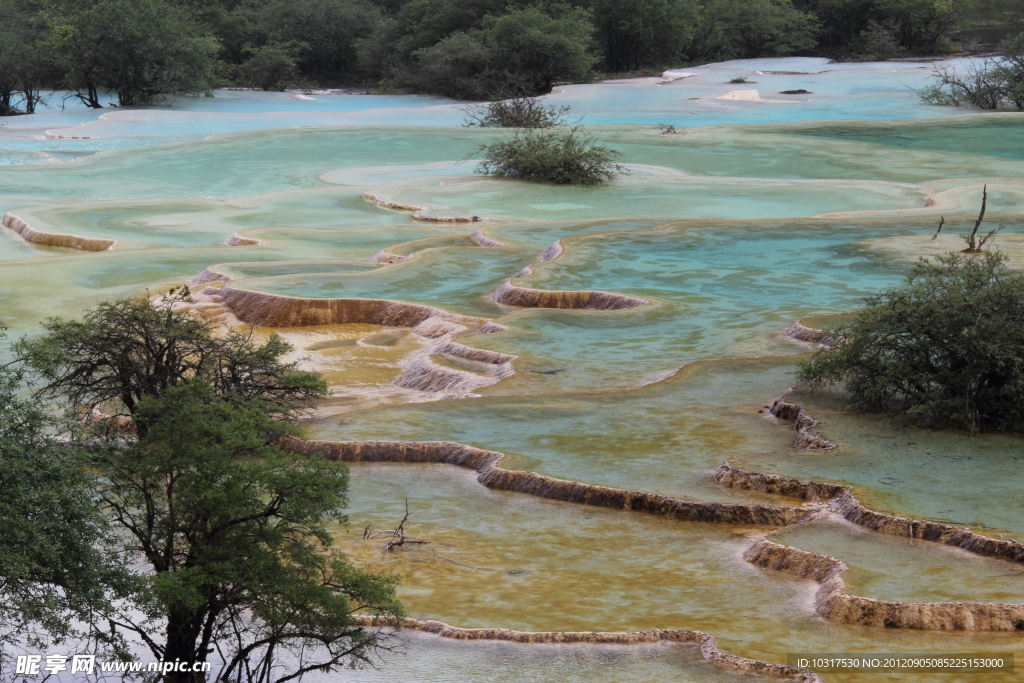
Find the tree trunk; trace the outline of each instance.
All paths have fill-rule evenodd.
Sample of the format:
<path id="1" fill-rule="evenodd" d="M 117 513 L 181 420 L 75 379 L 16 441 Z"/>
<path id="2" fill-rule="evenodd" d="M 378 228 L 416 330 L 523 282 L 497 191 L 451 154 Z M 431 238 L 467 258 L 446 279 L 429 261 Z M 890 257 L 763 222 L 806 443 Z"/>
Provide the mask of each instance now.
<path id="1" fill-rule="evenodd" d="M 987 202 L 987 183 L 983 189 L 983 199 L 980 212 L 973 229 L 967 241 L 968 248 L 962 251 L 962 253 L 980 253 L 981 249 L 977 244 L 976 238 L 978 230 L 984 219 Z"/>
<path id="2" fill-rule="evenodd" d="M 86 92 L 84 94 L 80 89 L 77 93 L 77 97 L 88 107 L 96 109 L 103 108 L 102 104 L 99 104 L 97 88 L 90 83 L 87 83 L 85 88 Z"/>
<path id="3" fill-rule="evenodd" d="M 25 114 L 34 114 L 36 105 L 42 101 L 43 97 L 36 82 L 29 77 L 25 77 L 22 82 L 21 92 L 24 98 Z"/>
<path id="4" fill-rule="evenodd" d="M 206 683 L 207 677 L 205 673 L 192 671 L 193 665 L 206 660 L 205 652 L 201 658 L 197 656 L 196 647 L 202 621 L 202 616 L 181 606 L 169 609 L 164 658 L 165 662 L 182 662 L 184 671 L 169 671 L 162 679 L 164 683 Z"/>

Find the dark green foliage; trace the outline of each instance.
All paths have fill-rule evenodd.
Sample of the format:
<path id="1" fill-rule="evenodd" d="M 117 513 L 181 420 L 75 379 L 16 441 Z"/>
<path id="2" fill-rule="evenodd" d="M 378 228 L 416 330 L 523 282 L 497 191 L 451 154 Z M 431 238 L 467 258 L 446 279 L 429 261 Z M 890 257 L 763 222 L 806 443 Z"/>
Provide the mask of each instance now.
<path id="1" fill-rule="evenodd" d="M 506 100 L 499 100 L 483 105 L 466 108 L 466 127 L 539 128 L 549 128 L 564 125 L 565 116 L 570 110 L 569 106 L 556 107 L 543 105 L 534 97 L 519 97 Z"/>
<path id="2" fill-rule="evenodd" d="M 326 393 L 323 381 L 279 359 L 291 348 L 276 336 L 261 345 L 235 333 L 216 338 L 207 324 L 174 309 L 187 299 L 187 290 L 174 290 L 157 304 L 142 297 L 101 304 L 78 321 L 48 320 L 43 335 L 14 346 L 24 364 L 47 382 L 37 395 L 61 400 L 77 420 L 71 443 L 62 445 L 39 432 L 50 422 L 0 391 L 0 481 L 8 486 L 0 512 L 26 517 L 14 535 L 0 538 L 0 596 L 10 604 L 35 609 L 8 626 L 21 639 L 30 620 L 63 635 L 58 618 L 80 612 L 103 627 L 89 632 L 115 644 L 139 638 L 158 660 L 204 662 L 215 647 L 226 663 L 220 676 L 239 681 L 279 681 L 314 670 L 327 672 L 370 657 L 384 637 L 355 625 L 352 613 L 361 609 L 388 618 L 402 615 L 395 593 L 396 577 L 360 572 L 334 549 L 328 525 L 346 522 L 348 467 L 318 456 L 286 453 L 277 444 L 294 430 L 282 421 Z M 108 558 L 146 559 L 147 571 L 117 574 L 119 585 L 98 575 Z M 128 415 L 136 428 L 132 435 L 94 418 L 92 407 Z M 171 671 L 163 683 L 199 683 L 207 678 Z"/>
<path id="3" fill-rule="evenodd" d="M 273 0 L 261 6 L 250 15 L 253 23 L 251 37 L 261 50 L 297 48 L 292 55 L 298 72 L 306 79 L 331 78 L 340 74 L 353 73 L 358 70 L 356 42 L 377 30 L 383 20 L 382 11 L 367 0 Z"/>
<path id="4" fill-rule="evenodd" d="M 284 44 L 276 43 L 257 48 L 247 48 L 243 51 L 247 58 L 239 68 L 239 82 L 248 87 L 255 87 L 267 91 L 282 91 L 295 80 L 298 74 L 297 59 L 301 46 L 295 43 Z"/>
<path id="5" fill-rule="evenodd" d="M 841 385 L 856 406 L 866 410 L 904 414 L 926 425 L 953 426 L 972 430 L 987 429 L 1024 430 L 1024 275 L 1008 271 L 1004 255 L 988 252 L 980 255 L 949 254 L 931 262 L 923 260 L 914 266 L 904 286 L 866 299 L 866 309 L 852 321 L 830 330 L 836 348 L 823 348 L 800 367 L 800 379 L 816 385 Z"/>
<path id="6" fill-rule="evenodd" d="M 812 54 L 848 58 L 886 58 L 906 54 L 938 54 L 951 49 L 946 35 L 968 17 L 977 22 L 986 12 L 971 12 L 978 0 L 601 0 L 231 0 L 0 0 L 0 115 L 32 112 L 44 88 L 71 88 L 88 106 L 101 107 L 104 92 L 116 92 L 119 105 L 146 106 L 163 95 L 203 93 L 218 85 L 231 85 L 275 89 L 321 85 L 361 85 L 483 101 L 546 94 L 557 81 L 590 81 L 596 66 L 612 72 L 636 72 L 725 59 Z M 1024 103 L 1024 89 L 1018 88 L 1018 98 Z"/>
<path id="7" fill-rule="evenodd" d="M 936 2 L 932 0 L 877 0 L 875 7 L 878 14 L 873 20 L 888 24 L 892 27 L 896 44 L 918 54 L 948 51 L 948 42 L 943 35 L 958 23 L 967 3 L 960 0 L 953 0 L 946 2 Z"/>
<path id="8" fill-rule="evenodd" d="M 580 10 L 558 9 L 553 8 L 546 11 L 537 5 L 511 11 L 503 15 L 484 18 L 484 41 L 491 45 L 509 83 L 501 90 L 527 94 L 549 93 L 555 80 L 582 80 L 589 76 L 596 59 L 591 50 L 593 42 L 593 27 L 586 12 Z"/>
<path id="9" fill-rule="evenodd" d="M 46 334 L 18 342 L 15 350 L 45 383 L 40 395 L 60 400 L 80 416 L 101 405 L 107 411 L 132 417 L 142 437 L 149 430 L 149 418 L 138 411 L 145 397 L 162 398 L 173 388 L 200 377 L 226 400 L 259 400 L 270 416 L 284 416 L 311 406 L 314 400 L 325 395 L 327 385 L 313 374 L 297 370 L 295 365 L 278 361 L 291 347 L 275 335 L 261 345 L 236 332 L 215 338 L 207 323 L 172 308 L 186 293 L 174 293 L 159 307 L 143 296 L 102 304 L 87 312 L 82 321 L 66 321 L 53 317 L 42 324 Z"/>
<path id="10" fill-rule="evenodd" d="M 851 46 L 855 45 L 862 33 L 868 29 L 869 21 L 878 15 L 875 5 L 876 0 L 795 0 L 795 6 L 804 11 L 814 14 L 819 19 L 819 30 L 817 38 L 820 48 L 828 52 L 837 53 L 857 50 Z"/>
<path id="11" fill-rule="evenodd" d="M 753 58 L 761 56 L 783 56 L 810 52 L 815 46 L 814 36 L 819 27 L 814 16 L 796 9 L 789 0 L 715 0 L 706 7 L 715 22 L 721 24 L 726 53 L 743 58 Z"/>
<path id="12" fill-rule="evenodd" d="M 0 539 L 0 646 L 23 638 L 35 628 L 43 629 L 51 638 L 61 639 L 74 635 L 71 618 L 88 625 L 109 605 L 109 598 L 128 589 L 129 578 L 120 565 L 118 550 L 108 543 L 107 530 L 92 493 L 93 475 L 80 467 L 72 448 L 52 436 L 58 424 L 37 405 L 17 398 L 23 388 L 21 371 L 12 366 L 0 367 L 0 492 L 0 520 L 4 520 Z M 6 662 L 0 661 L 0 678 L 12 673 L 3 669 Z"/>
<path id="13" fill-rule="evenodd" d="M 817 39 L 821 50 L 827 54 L 846 56 L 864 55 L 882 60 L 902 53 L 921 54 L 941 54 L 950 51 L 950 44 L 945 35 L 962 22 L 965 16 L 975 4 L 972 0 L 951 0 L 947 2 L 935 2 L 931 0 L 796 0 L 796 5 L 801 9 L 815 15 L 820 23 L 820 29 Z"/>
<path id="14" fill-rule="evenodd" d="M 699 7 L 684 51 L 690 61 L 710 61 L 726 59 L 813 53 L 816 46 L 814 37 L 817 30 L 817 22 L 814 16 L 793 6 L 789 0 L 708 0 Z"/>
<path id="15" fill-rule="evenodd" d="M 393 81 L 398 87 L 409 90 L 434 94 L 460 99 L 489 99 L 502 96 L 497 92 L 505 86 L 496 66 L 494 55 L 490 47 L 477 38 L 465 33 L 456 33 L 428 48 L 424 48 L 413 53 L 410 63 L 395 71 Z"/>
<path id="16" fill-rule="evenodd" d="M 403 614 L 395 595 L 396 577 L 365 573 L 351 566 L 333 546 L 328 524 L 343 521 L 349 472 L 343 463 L 282 452 L 273 442 L 287 430 L 268 416 L 265 404 L 256 399 L 227 401 L 200 379 L 174 387 L 162 397 L 147 396 L 140 402 L 137 414 L 151 426 L 145 437 L 135 442 L 113 441 L 90 448 L 89 463 L 101 476 L 98 493 L 103 506 L 127 538 L 127 549 L 144 557 L 153 570 L 135 596 L 135 604 L 147 615 L 143 621 L 116 615 L 111 623 L 124 633 L 141 636 L 158 660 L 205 661 L 215 643 L 226 660 L 225 676 L 247 680 L 247 671 L 268 671 L 268 680 L 315 669 L 326 671 L 369 657 L 381 637 L 354 624 L 350 614 L 359 608 L 391 618 Z M 166 683 L 196 681 L 187 674 L 171 674 Z"/>
<path id="17" fill-rule="evenodd" d="M 596 138 L 584 132 L 580 125 L 575 127 L 549 130 L 523 129 L 517 130 L 510 139 L 483 145 L 478 149 L 486 157 L 477 168 L 477 172 L 485 175 L 538 181 L 556 184 L 595 185 L 611 180 L 617 175 L 627 171 L 615 162 L 620 153 L 598 144 Z"/>
<path id="18" fill-rule="evenodd" d="M 906 49 L 898 43 L 898 30 L 893 22 L 879 23 L 871 19 L 861 35 L 864 51 L 873 58 L 877 60 L 886 60 L 906 53 Z"/>
<path id="19" fill-rule="evenodd" d="M 552 15 L 537 7 L 513 10 L 499 16 L 487 15 L 481 20 L 481 28 L 452 34 L 433 45 L 413 51 L 408 62 L 394 71 L 395 84 L 400 87 L 462 99 L 494 99 L 548 93 L 555 80 L 580 80 L 588 76 L 596 59 L 591 50 L 593 29 L 584 11 L 566 9 Z"/>
<path id="20" fill-rule="evenodd" d="M 55 80 L 60 76 L 53 73 L 46 57 L 46 25 L 41 11 L 42 4 L 33 0 L 0 0 L 0 91 L 0 116 L 34 113 L 35 108 L 42 98 L 41 90 L 48 79 Z"/>
<path id="21" fill-rule="evenodd" d="M 698 4 L 687 0 L 591 0 L 586 6 L 591 12 L 603 54 L 605 67 L 615 72 L 631 71 L 646 66 L 657 65 L 676 66 L 687 57 L 685 53 L 699 10 Z"/>
<path id="22" fill-rule="evenodd" d="M 81 93 L 82 100 L 91 106 L 99 107 L 98 92 L 102 87 L 116 92 L 120 106 L 150 105 L 158 96 L 206 92 L 213 84 L 214 57 L 218 45 L 207 28 L 193 19 L 185 7 L 169 0 L 88 0 L 81 2 L 69 2 L 51 18 L 50 53 L 65 75 L 66 86 Z"/>
<path id="23" fill-rule="evenodd" d="M 412 0 L 404 5 L 387 27 L 383 35 L 374 41 L 384 42 L 383 46 L 393 64 L 406 63 L 414 52 L 436 45 L 448 37 L 482 28 L 484 17 L 501 13 L 507 5 L 500 0 Z"/>

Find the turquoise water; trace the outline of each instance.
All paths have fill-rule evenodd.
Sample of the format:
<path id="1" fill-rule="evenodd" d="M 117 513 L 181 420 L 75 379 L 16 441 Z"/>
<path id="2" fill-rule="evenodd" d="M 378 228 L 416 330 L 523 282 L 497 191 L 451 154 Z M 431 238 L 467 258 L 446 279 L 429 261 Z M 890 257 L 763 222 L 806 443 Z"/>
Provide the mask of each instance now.
<path id="1" fill-rule="evenodd" d="M 771 353 L 795 353 L 804 349 L 777 337 L 778 332 L 800 317 L 853 310 L 865 294 L 899 282 L 906 265 L 890 256 L 851 243 L 888 235 L 923 235 L 932 229 L 930 221 L 848 222 L 810 220 L 678 224 L 647 232 L 602 233 L 563 240 L 567 250 L 561 258 L 534 267 L 535 275 L 515 280 L 517 285 L 547 290 L 604 290 L 651 299 L 654 304 L 608 315 L 585 311 L 574 316 L 537 314 L 545 323 L 536 327 L 537 342 L 563 366 L 584 366 L 594 378 L 613 362 L 618 369 L 653 366 L 670 367 L 674 358 L 688 360 L 758 356 Z M 515 314 L 508 319 L 515 325 L 528 314 Z M 625 347 L 634 351 L 625 358 L 616 350 Z M 593 328 L 600 326 L 600 335 L 593 334 Z M 577 353 L 583 344 L 587 354 Z"/>
<path id="2" fill-rule="evenodd" d="M 785 529 L 772 535 L 772 541 L 839 558 L 850 567 L 843 575 L 847 593 L 879 599 L 919 602 L 973 601 L 995 603 L 1020 602 L 1024 570 L 1019 564 L 984 558 L 956 549 L 925 541 L 876 534 L 836 516 Z"/>
<path id="3" fill-rule="evenodd" d="M 224 92 L 151 110 L 55 111 L 2 121 L 0 141 L 0 212 L 10 211 L 43 232 L 117 240 L 111 252 L 86 252 L 34 244 L 0 228 L 0 317 L 16 335 L 35 333 L 43 316 L 77 317 L 96 302 L 171 287 L 211 268 L 234 279 L 237 288 L 290 297 L 395 299 L 497 320 L 507 332 L 456 337 L 460 343 L 515 355 L 513 374 L 458 401 L 392 384 L 427 341 L 404 326 L 343 325 L 284 330 L 302 363 L 319 364 L 338 394 L 305 430 L 310 438 L 454 441 L 505 453 L 504 468 L 715 503 L 801 502 L 719 487 L 710 474 L 727 457 L 742 467 L 851 484 L 864 503 L 878 510 L 970 525 L 986 533 L 1024 539 L 1019 435 L 973 437 L 913 429 L 843 410 L 833 397 L 796 394 L 840 448 L 826 453 L 795 453 L 791 427 L 765 415 L 766 405 L 793 384 L 795 359 L 810 349 L 782 334 L 793 321 L 855 310 L 864 296 L 899 282 L 916 255 L 937 253 L 930 237 L 941 214 L 951 235 L 972 226 L 983 183 L 989 183 L 989 222 L 1006 222 L 1000 245 L 1018 254 L 1024 208 L 1024 114 L 973 112 L 922 105 L 910 90 L 926 82 L 931 64 L 844 64 L 795 58 L 730 62 L 687 69 L 694 76 L 663 83 L 657 78 L 568 86 L 546 101 L 571 105 L 632 172 L 604 187 L 583 190 L 474 177 L 474 150 L 502 133 L 461 127 L 461 104 L 417 96 L 308 95 Z M 913 632 L 836 625 L 813 615 L 814 583 L 754 568 L 742 560 L 743 549 L 772 529 L 697 525 L 489 491 L 470 472 L 445 466 L 354 466 L 350 529 L 336 528 L 336 542 L 361 562 L 400 572 L 410 613 L 466 626 L 591 630 L 699 628 L 715 634 L 726 651 L 781 663 L 788 651 L 1022 651 L 1016 634 Z M 352 680 L 733 681 L 749 679 L 710 668 L 679 647 L 561 647 L 449 642 L 410 632 L 407 659 L 389 656 L 383 669 L 352 674 Z M 1017 601 L 1024 588 L 1016 568 L 926 542 L 884 537 L 832 518 L 774 532 L 773 539 L 845 560 L 849 592 L 883 599 Z M 600 290 L 644 298 L 651 303 L 626 310 L 523 308 L 496 303 L 490 295 L 515 275 L 514 285 L 551 292 Z M 438 554 L 385 557 L 361 540 L 361 527 L 393 524 L 407 497 L 414 511 L 412 533 L 429 537 Z M 366 191 L 437 216 L 477 215 L 475 223 L 427 223 L 364 199 Z M 370 262 L 380 250 L 413 258 L 390 266 Z M 841 677 L 841 681 L 931 680 L 924 676 Z M 473 364 L 436 353 L 432 361 L 450 369 Z M 761 99 L 720 99 L 728 93 L 753 89 Z M 471 236 L 476 229 L 502 246 L 480 246 Z M 539 261 L 556 239 L 564 250 L 552 260 Z M 673 124 L 685 132 L 662 136 L 655 123 Z M 260 244 L 226 246 L 236 233 Z M 740 74 L 757 83 L 728 84 Z"/>
<path id="4" fill-rule="evenodd" d="M 891 421 L 866 418 L 844 410 L 826 397 L 797 394 L 798 400 L 807 403 L 809 412 L 822 420 L 821 432 L 842 445 L 833 457 L 817 457 L 806 454 L 773 454 L 752 456 L 738 461 L 741 467 L 851 484 L 864 503 L 875 509 L 968 525 L 990 535 L 1024 540 L 1024 506 L 1021 498 L 1020 475 L 1024 454 L 1019 436 L 996 434 L 976 436 L 910 427 Z"/>
<path id="5" fill-rule="evenodd" d="M 370 189 L 372 193 L 392 198 L 400 197 L 403 202 L 432 208 L 431 214 L 550 220 L 615 216 L 742 219 L 816 215 L 828 212 L 921 208 L 927 200 L 927 191 L 915 185 L 861 181 L 855 183 L 824 180 L 760 180 L 672 175 L 666 176 L 642 175 L 643 169 L 637 169 L 635 174 L 598 188 L 555 187 L 510 180 L 470 178 L 453 179 L 443 184 L 430 181 L 407 183 L 400 181 Z"/>
<path id="6" fill-rule="evenodd" d="M 241 283 L 245 288 L 272 293 L 315 298 L 387 298 L 440 306 L 461 312 L 500 315 L 500 308 L 486 299 L 486 294 L 497 287 L 507 277 L 532 261 L 534 253 L 523 250 L 518 253 L 503 249 L 497 253 L 478 247 L 439 248 L 418 252 L 414 259 L 391 267 L 360 275 L 317 274 L 298 276 L 283 275 L 270 278 L 255 278 Z"/>
<path id="7" fill-rule="evenodd" d="M 542 395 L 550 381 L 577 370 L 529 363 L 520 364 L 519 383 L 528 385 L 531 393 L 517 397 L 488 397 L 464 401 L 432 402 L 350 413 L 309 424 L 309 437 L 328 440 L 357 440 L 454 441 L 508 454 L 501 466 L 602 485 L 656 492 L 696 500 L 733 501 L 763 497 L 720 489 L 709 476 L 725 457 L 744 454 L 768 444 L 783 450 L 791 441 L 791 435 L 758 412 L 780 386 L 791 382 L 791 365 L 778 361 L 746 361 L 727 364 L 703 364 L 686 368 L 671 379 L 636 390 L 597 394 Z M 541 374 L 562 369 L 557 375 Z"/>

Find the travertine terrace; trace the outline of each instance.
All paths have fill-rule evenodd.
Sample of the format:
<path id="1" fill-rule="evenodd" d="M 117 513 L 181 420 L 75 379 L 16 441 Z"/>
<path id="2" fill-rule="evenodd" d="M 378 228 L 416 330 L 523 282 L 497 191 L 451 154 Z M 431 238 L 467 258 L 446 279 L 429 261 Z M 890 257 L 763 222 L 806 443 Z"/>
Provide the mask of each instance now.
<path id="1" fill-rule="evenodd" d="M 791 652 L 1006 652 L 1024 659 L 1024 511 L 1019 507 L 1021 435 L 940 433 L 846 410 L 839 398 L 793 386 L 796 361 L 836 340 L 821 320 L 854 313 L 873 292 L 898 285 L 915 259 L 942 253 L 973 225 L 981 188 L 988 187 L 988 222 L 1004 226 L 997 241 L 1016 260 L 1024 226 L 1024 126 L 1019 112 L 979 112 L 923 104 L 912 91 L 927 84 L 934 64 L 783 58 L 693 66 L 651 77 L 557 87 L 543 102 L 571 108 L 631 172 L 599 187 L 556 186 L 477 176 L 473 152 L 505 132 L 463 126 L 462 103 L 407 95 L 216 93 L 214 98 L 185 97 L 153 110 L 48 110 L 0 126 L 0 312 L 10 338 L 37 333 L 46 317 L 76 318 L 96 303 L 136 294 L 157 298 L 186 283 L 192 299 L 176 304 L 212 325 L 264 337 L 277 332 L 295 347 L 287 358 L 322 373 L 336 393 L 298 424 L 300 435 L 282 444 L 292 451 L 351 463 L 348 526 L 331 527 L 335 545 L 360 565 L 401 575 L 409 659 L 385 658 L 353 681 L 531 680 L 535 683 L 609 683 L 637 678 L 655 683 L 776 679 L 816 683 L 876 683 L 874 674 L 815 674 L 786 664 Z M 409 502 L 411 534 L 430 540 L 429 549 L 387 554 L 362 537 L 363 528 L 391 528 Z M 524 671 L 545 656 L 555 663 L 524 680 Z M 935 675 L 907 672 L 898 681 L 933 683 Z M 741 75 L 757 82 L 755 93 L 728 83 Z M 391 628 L 367 614 L 358 615 L 365 628 Z"/>

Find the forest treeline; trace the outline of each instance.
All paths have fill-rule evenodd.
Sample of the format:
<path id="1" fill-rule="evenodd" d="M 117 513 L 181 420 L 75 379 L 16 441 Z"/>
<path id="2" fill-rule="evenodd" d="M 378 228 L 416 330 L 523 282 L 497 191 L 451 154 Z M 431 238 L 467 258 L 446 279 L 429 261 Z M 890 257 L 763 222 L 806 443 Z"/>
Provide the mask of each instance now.
<path id="1" fill-rule="evenodd" d="M 274 89 L 339 85 L 361 85 L 387 90 L 426 93 L 465 99 L 486 99 L 547 93 L 556 81 L 584 81 L 599 73 L 622 73 L 735 58 L 799 55 L 851 58 L 940 53 L 951 49 L 947 34 L 987 0 L 579 0 L 570 3 L 553 0 L 0 0 L 0 115 L 32 112 L 45 90 L 69 90 L 91 107 L 99 107 L 108 91 L 120 106 L 148 105 L 161 95 L 202 93 L 220 85 Z"/>

